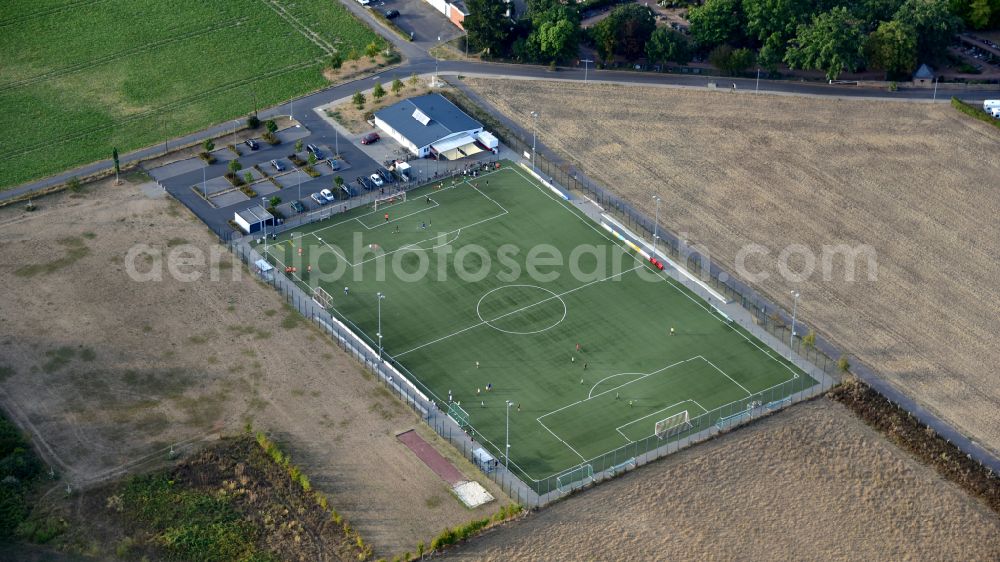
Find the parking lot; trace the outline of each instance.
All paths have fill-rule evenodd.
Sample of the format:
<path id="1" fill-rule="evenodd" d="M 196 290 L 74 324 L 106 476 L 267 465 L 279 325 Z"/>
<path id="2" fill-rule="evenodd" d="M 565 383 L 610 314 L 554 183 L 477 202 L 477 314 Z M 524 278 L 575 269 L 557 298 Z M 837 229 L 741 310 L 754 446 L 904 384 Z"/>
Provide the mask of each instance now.
<path id="1" fill-rule="evenodd" d="M 432 44 L 442 41 L 447 41 L 459 36 L 464 33 L 447 19 L 445 15 L 435 9 L 423 0 L 412 1 L 398 0 L 380 0 L 371 2 L 368 7 L 373 10 L 378 10 L 384 14 L 387 10 L 397 10 L 400 14 L 393 19 L 394 23 L 406 32 L 412 33 L 414 42 Z"/>

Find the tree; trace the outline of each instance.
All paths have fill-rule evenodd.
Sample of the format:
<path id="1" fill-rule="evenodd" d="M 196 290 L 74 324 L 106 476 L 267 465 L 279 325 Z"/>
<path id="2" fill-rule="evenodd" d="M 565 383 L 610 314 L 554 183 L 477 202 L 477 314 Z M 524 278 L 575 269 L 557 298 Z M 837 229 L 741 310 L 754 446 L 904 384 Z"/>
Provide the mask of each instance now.
<path id="1" fill-rule="evenodd" d="M 373 99 L 377 102 L 383 98 L 387 93 L 381 83 L 377 83 L 373 89 L 372 94 Z"/>
<path id="2" fill-rule="evenodd" d="M 202 146 L 205 152 L 211 152 L 215 147 L 214 142 L 210 139 L 205 139 L 203 142 Z"/>
<path id="3" fill-rule="evenodd" d="M 416 73 L 411 73 L 411 74 L 408 81 L 410 85 L 416 87 L 419 83 L 419 81 L 417 76 Z"/>
<path id="4" fill-rule="evenodd" d="M 242 165 L 239 161 L 234 159 L 234 160 L 230 161 L 228 165 L 228 169 L 230 173 L 234 175 L 242 169 Z"/>
<path id="5" fill-rule="evenodd" d="M 337 175 L 334 179 L 334 183 L 337 188 L 341 188 L 344 184 L 344 180 L 341 176 Z"/>
<path id="6" fill-rule="evenodd" d="M 373 42 L 369 43 L 365 48 L 365 55 L 369 57 L 372 62 L 374 62 L 375 58 L 379 51 L 379 47 L 377 43 L 373 41 Z"/>
<path id="7" fill-rule="evenodd" d="M 395 95 L 399 96 L 401 91 L 403 90 L 404 86 L 403 82 L 397 78 L 392 81 L 391 90 Z"/>
<path id="8" fill-rule="evenodd" d="M 917 66 L 917 37 L 911 28 L 899 21 L 880 22 L 878 28 L 868 38 L 865 49 L 870 66 L 884 70 L 892 77 L 909 76 Z"/>
<path id="9" fill-rule="evenodd" d="M 352 102 L 358 110 L 363 110 L 366 100 L 364 94 L 357 90 L 352 97 Z"/>
<path id="10" fill-rule="evenodd" d="M 580 32 L 579 25 L 579 10 L 552 0 L 529 0 L 528 7 L 529 21 L 522 31 L 527 31 L 527 38 L 517 40 L 519 44 L 515 51 L 516 55 L 524 59 L 546 61 L 563 61 L 573 58 L 577 53 Z"/>
<path id="11" fill-rule="evenodd" d="M 761 53 L 767 66 L 772 67 L 784 56 L 786 43 L 794 37 L 798 26 L 807 23 L 813 14 L 822 11 L 821 3 L 808 0 L 742 0 L 742 7 L 746 18 L 748 35 L 764 44 L 766 51 Z"/>
<path id="12" fill-rule="evenodd" d="M 303 149 L 303 141 L 300 139 L 295 142 L 294 147 L 295 152 L 301 152 Z"/>
<path id="13" fill-rule="evenodd" d="M 721 45 L 713 49 L 709 56 L 709 62 L 718 69 L 728 73 L 728 74 L 735 75 L 754 65 L 755 59 L 753 52 L 745 48 L 733 49 L 727 45 Z"/>
<path id="14" fill-rule="evenodd" d="M 478 52 L 487 51 L 493 53 L 500 53 L 508 34 L 508 28 L 504 14 L 505 9 L 503 2 L 496 0 L 468 0 L 464 3 L 469 13 L 464 19 L 462 24 L 467 33 L 467 39 L 472 50 Z"/>
<path id="15" fill-rule="evenodd" d="M 645 52 L 645 45 L 656 27 L 653 13 L 648 7 L 632 3 L 617 7 L 612 14 L 619 21 L 618 52 L 628 60 L 633 61 L 643 56 Z"/>
<path id="16" fill-rule="evenodd" d="M 278 126 L 274 120 L 267 120 L 265 123 L 265 127 L 267 131 L 273 134 L 274 133 L 278 130 Z"/>
<path id="17" fill-rule="evenodd" d="M 277 207 L 281 202 L 281 198 L 277 196 L 272 196 L 269 200 L 270 206 L 273 207 Z"/>
<path id="18" fill-rule="evenodd" d="M 597 50 L 598 55 L 606 64 L 613 59 L 617 43 L 617 34 L 613 20 L 609 17 L 602 20 L 592 27 L 590 34 Z"/>
<path id="19" fill-rule="evenodd" d="M 249 171 L 244 174 L 244 179 L 247 184 L 249 184 L 253 182 L 253 174 Z"/>
<path id="20" fill-rule="evenodd" d="M 663 63 L 667 61 L 671 61 L 684 65 L 691 61 L 692 53 L 690 44 L 684 35 L 667 27 L 659 27 L 652 34 L 649 41 L 646 45 L 646 53 L 650 62 L 657 63 Z"/>
<path id="21" fill-rule="evenodd" d="M 969 25 L 975 29 L 983 29 L 988 26 L 991 18 L 992 8 L 990 0 L 973 0 L 970 5 L 969 10 L 969 15 L 966 21 Z"/>
<path id="22" fill-rule="evenodd" d="M 344 61 L 344 57 L 339 51 L 335 51 L 331 56 L 330 65 L 333 70 L 339 70 L 342 66 Z"/>
<path id="23" fill-rule="evenodd" d="M 112 156 L 116 177 L 120 174 L 120 166 L 119 155 L 118 151 L 116 147 L 114 147 Z"/>
<path id="24" fill-rule="evenodd" d="M 702 6 L 691 8 L 689 12 L 690 31 L 692 36 L 701 48 L 708 49 L 722 44 L 739 45 L 744 39 L 744 30 L 746 26 L 746 19 L 740 0 L 706 0 Z"/>
<path id="25" fill-rule="evenodd" d="M 894 19 L 903 23 L 912 28 L 917 38 L 917 53 L 919 61 L 931 61 L 939 59 L 944 56 L 953 36 L 957 33 L 961 26 L 961 20 L 953 15 L 946 0 L 907 0 L 897 12 Z"/>
<path id="26" fill-rule="evenodd" d="M 311 165 L 315 165 L 317 162 L 317 158 L 314 152 L 310 152 L 308 155 L 308 163 Z"/>
<path id="27" fill-rule="evenodd" d="M 854 72 L 864 64 L 863 48 L 864 35 L 857 20 L 845 7 L 836 7 L 828 12 L 815 16 L 810 24 L 799 26 L 795 38 L 790 44 L 785 56 L 785 61 L 792 68 L 816 69 L 825 71 L 827 79 L 834 80 L 844 71 Z"/>

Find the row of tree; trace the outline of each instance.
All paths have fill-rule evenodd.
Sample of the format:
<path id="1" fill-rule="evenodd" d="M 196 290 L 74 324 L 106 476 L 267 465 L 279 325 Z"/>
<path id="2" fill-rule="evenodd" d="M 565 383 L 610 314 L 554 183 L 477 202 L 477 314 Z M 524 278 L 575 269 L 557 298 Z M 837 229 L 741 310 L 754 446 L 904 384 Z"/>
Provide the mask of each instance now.
<path id="1" fill-rule="evenodd" d="M 580 41 L 591 43 L 606 63 L 618 55 L 630 61 L 645 57 L 654 65 L 670 61 L 686 65 L 698 51 L 709 56 L 709 60 L 722 70 L 737 72 L 757 65 L 773 72 L 782 61 L 792 68 L 823 70 L 831 80 L 840 74 L 868 68 L 884 70 L 891 78 L 909 75 L 919 63 L 942 60 L 953 36 L 964 27 L 1000 26 L 1000 0 L 708 0 L 689 11 L 691 38 L 668 27 L 657 27 L 653 12 L 646 6 L 632 3 L 621 5 L 589 30 L 581 30 L 579 4 L 564 4 L 556 0 L 528 0 L 526 14 L 516 21 L 504 16 L 508 5 L 500 0 L 466 0 L 470 13 L 464 22 L 471 50 L 497 57 L 552 64 L 576 59 Z"/>
<path id="2" fill-rule="evenodd" d="M 735 49 L 746 48 L 758 53 L 756 63 L 769 70 L 783 62 L 794 68 L 823 70 L 831 80 L 843 72 L 869 68 L 885 70 L 889 75 L 903 76 L 912 72 L 920 61 L 932 62 L 943 58 L 953 37 L 964 25 L 963 18 L 975 12 L 974 25 L 987 25 L 995 19 L 1000 19 L 1000 0 L 865 0 L 848 2 L 843 0 L 705 0 L 704 4 L 689 11 L 691 35 L 700 47 L 707 50 L 725 45 Z"/>

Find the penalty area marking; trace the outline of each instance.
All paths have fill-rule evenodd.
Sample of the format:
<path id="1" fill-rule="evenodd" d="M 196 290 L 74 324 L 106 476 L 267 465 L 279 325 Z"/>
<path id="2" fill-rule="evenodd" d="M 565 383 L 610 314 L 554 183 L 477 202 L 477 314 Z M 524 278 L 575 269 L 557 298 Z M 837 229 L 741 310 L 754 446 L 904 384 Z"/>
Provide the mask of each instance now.
<path id="1" fill-rule="evenodd" d="M 689 402 L 701 409 L 703 414 L 707 414 L 708 410 L 703 407 L 695 399 L 686 399 L 666 407 L 647 415 L 624 424 L 616 428 L 616 431 L 620 434 L 630 443 L 636 442 L 622 432 L 621 429 L 651 417 L 655 416 L 682 404 Z"/>

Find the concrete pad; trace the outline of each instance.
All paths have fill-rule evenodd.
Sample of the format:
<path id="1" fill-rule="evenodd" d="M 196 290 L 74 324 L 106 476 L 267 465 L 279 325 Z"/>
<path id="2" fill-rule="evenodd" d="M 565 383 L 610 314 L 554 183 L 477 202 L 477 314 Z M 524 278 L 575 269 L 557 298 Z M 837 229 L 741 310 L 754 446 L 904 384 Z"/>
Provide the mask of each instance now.
<path id="1" fill-rule="evenodd" d="M 263 195 L 268 195 L 279 191 L 279 187 L 275 186 L 270 180 L 266 180 L 252 184 L 251 186 L 258 194 Z"/>
<path id="2" fill-rule="evenodd" d="M 211 198 L 212 203 L 217 207 L 220 208 L 226 207 L 249 200 L 249 198 L 242 192 L 238 190 L 233 190 L 233 191 L 212 197 Z"/>
<path id="3" fill-rule="evenodd" d="M 467 482 L 462 482 L 454 486 L 452 490 L 461 501 L 469 508 L 474 508 L 494 500 L 495 498 L 484 488 L 478 482 L 472 481 Z"/>
<path id="4" fill-rule="evenodd" d="M 207 165 L 199 158 L 189 158 L 183 160 L 148 170 L 148 173 L 155 179 L 159 181 L 167 179 L 205 167 Z"/>

